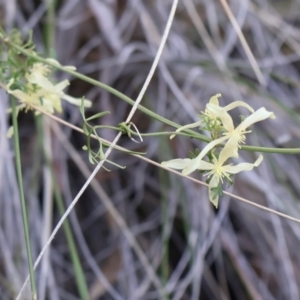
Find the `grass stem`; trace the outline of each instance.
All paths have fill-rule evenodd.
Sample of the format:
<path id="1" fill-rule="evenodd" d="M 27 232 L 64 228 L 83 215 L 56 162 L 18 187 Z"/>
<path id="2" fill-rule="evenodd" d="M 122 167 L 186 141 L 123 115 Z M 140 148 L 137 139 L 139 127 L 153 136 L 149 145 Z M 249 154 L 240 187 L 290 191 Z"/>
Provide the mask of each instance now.
<path id="1" fill-rule="evenodd" d="M 36 284 L 35 283 L 34 270 L 32 256 L 30 241 L 29 228 L 26 207 L 24 192 L 22 175 L 20 148 L 19 140 L 18 123 L 17 117 L 16 100 L 14 97 L 11 97 L 12 107 L 12 115 L 14 135 L 14 141 L 15 155 L 17 174 L 20 196 L 23 224 L 25 239 L 27 255 L 31 286 L 32 298 L 33 300 L 37 300 Z"/>

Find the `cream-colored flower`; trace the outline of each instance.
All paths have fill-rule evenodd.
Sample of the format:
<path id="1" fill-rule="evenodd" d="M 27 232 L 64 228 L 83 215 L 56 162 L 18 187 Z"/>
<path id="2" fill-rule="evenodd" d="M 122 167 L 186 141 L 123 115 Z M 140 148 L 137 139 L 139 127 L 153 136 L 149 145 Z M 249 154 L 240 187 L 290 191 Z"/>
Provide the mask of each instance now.
<path id="1" fill-rule="evenodd" d="M 32 83 L 37 83 L 33 81 L 37 81 L 41 78 L 44 77 L 48 77 L 51 71 L 50 67 L 41 63 L 37 63 L 33 64 L 28 73 L 26 73 L 25 77 L 28 81 Z"/>
<path id="2" fill-rule="evenodd" d="M 53 84 L 48 77 L 50 72 L 50 68 L 48 66 L 41 63 L 35 63 L 30 69 L 28 73 L 25 76 L 27 81 L 26 86 L 26 92 L 18 89 L 14 90 L 9 89 L 14 82 L 13 78 L 7 85 L 8 93 L 12 94 L 28 107 L 32 105 L 36 106 L 50 113 L 54 113 L 55 110 L 60 113 L 62 112 L 61 98 L 75 105 L 80 106 L 81 104 L 81 100 L 70 96 L 64 93 L 63 90 L 69 85 L 69 81 L 65 80 L 57 84 Z M 84 99 L 84 107 L 91 107 L 91 101 Z"/>
<path id="3" fill-rule="evenodd" d="M 219 125 L 225 124 L 224 126 L 228 127 L 232 125 L 233 127 L 233 122 L 231 117 L 228 113 L 228 111 L 240 106 L 243 107 L 247 108 L 249 111 L 253 113 L 254 109 L 250 106 L 244 102 L 240 101 L 235 101 L 224 107 L 219 106 L 219 102 L 218 97 L 220 99 L 221 95 L 220 93 L 215 95 L 210 98 L 209 103 L 206 104 L 206 108 L 203 114 L 208 117 L 211 121 L 216 121 L 219 119 L 221 119 L 222 124 Z M 175 131 L 177 133 L 185 129 L 198 127 L 203 124 L 203 120 L 200 120 L 194 123 L 188 124 L 179 128 Z M 170 136 L 170 139 L 172 139 L 176 136 L 174 134 Z"/>
<path id="4" fill-rule="evenodd" d="M 175 159 L 161 163 L 164 166 L 172 168 L 182 170 L 182 174 L 187 175 L 196 170 L 205 170 L 209 171 L 206 175 L 211 177 L 209 188 L 209 197 L 216 207 L 218 203 L 217 191 L 214 189 L 219 187 L 220 180 L 222 182 L 223 177 L 227 177 L 230 181 L 229 175 L 238 173 L 242 171 L 251 170 L 262 162 L 262 156 L 259 157 L 254 164 L 242 163 L 235 166 L 230 165 L 224 165 L 229 157 L 238 157 L 238 149 L 240 148 L 240 144 L 245 142 L 246 137 L 245 134 L 251 132 L 247 130 L 247 128 L 257 122 L 270 118 L 274 119 L 275 115 L 271 112 L 267 111 L 264 107 L 255 111 L 247 104 L 241 101 L 236 101 L 224 107 L 220 107 L 218 99 L 222 94 L 217 94 L 211 98 L 205 109 L 204 115 L 209 119 L 220 123 L 225 132 L 224 132 L 220 138 L 213 140 L 205 146 L 196 158 L 192 159 Z M 253 113 L 246 118 L 235 128 L 232 118 L 228 113 L 228 111 L 240 106 L 246 108 Z M 217 159 L 213 152 L 213 162 L 211 163 L 203 161 L 203 158 L 218 145 L 224 144 L 222 143 L 226 142 Z M 199 126 L 202 121 L 200 121 L 195 123 L 184 126 L 176 130 L 178 132 L 184 129 Z"/>
<path id="5" fill-rule="evenodd" d="M 249 171 L 256 167 L 260 164 L 263 159 L 262 155 L 259 156 L 257 160 L 253 164 L 249 163 L 241 163 L 235 166 L 231 164 L 224 165 L 228 158 L 232 157 L 232 150 L 227 144 L 221 151 L 217 159 L 214 155 L 212 163 L 201 160 L 196 168 L 199 170 L 205 170 L 209 171 L 204 175 L 212 178 L 209 183 L 209 198 L 216 208 L 218 206 L 219 196 L 213 189 L 219 186 L 220 181 L 223 183 L 224 176 L 230 180 L 230 174 L 236 174 L 242 171 Z M 193 161 L 190 159 L 176 159 L 165 162 L 161 162 L 163 166 L 175 169 L 185 169 Z"/>
<path id="6" fill-rule="evenodd" d="M 200 170 L 205 170 L 209 171 L 205 175 L 211 178 L 209 185 L 209 200 L 213 203 L 215 207 L 218 207 L 219 196 L 215 193 L 214 188 L 218 188 L 220 181 L 223 183 L 224 176 L 230 180 L 230 174 L 236 174 L 243 171 L 250 171 L 255 167 L 259 166 L 263 159 L 263 157 L 261 154 L 258 158 L 253 164 L 249 163 L 241 163 L 234 166 L 231 164 L 223 165 L 230 156 L 231 158 L 231 151 L 226 152 L 225 146 L 220 153 L 218 160 L 213 156 L 213 164 L 202 160 L 197 168 Z M 229 150 L 231 149 L 226 149 Z"/>
<path id="7" fill-rule="evenodd" d="M 68 95 L 63 92 L 63 88 L 64 89 L 70 84 L 68 80 L 65 80 L 55 85 L 45 76 L 45 69 L 41 66 L 42 64 L 38 63 L 34 64 L 30 72 L 26 77 L 29 82 L 36 85 L 42 89 L 43 89 L 45 93 L 44 97 L 46 101 L 50 101 L 54 98 L 56 101 L 53 107 L 60 107 L 59 113 L 61 110 L 61 104 L 58 104 L 57 97 L 65 100 L 69 102 L 74 105 L 81 106 L 81 99 L 75 98 Z M 91 107 L 91 101 L 84 99 L 84 107 Z"/>
<path id="8" fill-rule="evenodd" d="M 246 103 L 242 101 L 235 101 L 229 104 L 224 107 L 219 106 L 219 103 L 218 98 L 221 97 L 221 94 L 217 94 L 211 98 L 208 104 L 207 102 L 205 113 L 204 111 L 205 116 L 206 114 L 211 120 L 221 119 L 222 124 L 225 128 L 231 126 L 233 126 L 233 122 L 231 116 L 227 112 L 231 110 L 238 107 L 243 107 L 247 108 L 250 112 L 254 113 L 254 109 Z"/>
<path id="9" fill-rule="evenodd" d="M 46 109 L 49 112 L 54 113 L 54 109 L 55 110 L 59 113 L 62 113 L 61 97 L 58 95 L 57 94 L 45 91 L 44 95 L 41 98 L 42 105 L 41 106 L 42 109 Z"/>
<path id="10" fill-rule="evenodd" d="M 183 130 L 193 128 L 198 127 L 203 124 L 203 120 L 202 120 L 197 121 L 197 122 L 185 125 L 179 128 L 175 131 L 177 133 Z M 209 103 L 213 104 L 214 105 L 218 106 L 219 104 L 218 98 L 221 97 L 221 94 L 217 94 L 213 96 L 210 99 Z M 204 114 L 206 115 L 211 119 L 215 120 L 217 117 L 208 110 L 206 109 Z M 170 136 L 170 139 L 172 139 L 177 135 L 175 134 L 174 134 Z"/>
<path id="11" fill-rule="evenodd" d="M 10 88 L 14 82 L 14 79 L 11 79 L 7 85 L 7 92 L 12 95 L 18 99 L 26 106 L 34 105 L 39 107 L 43 105 L 41 105 L 41 100 L 40 100 L 42 95 L 39 90 L 35 90 L 33 86 L 31 84 L 27 84 L 26 87 L 27 91 L 25 92 L 21 90 L 18 89 L 12 90 Z"/>
<path id="12" fill-rule="evenodd" d="M 223 136 L 218 139 L 212 141 L 204 147 L 196 158 L 192 159 L 190 163 L 186 165 L 182 172 L 185 175 L 187 175 L 198 169 L 199 164 L 208 152 L 218 145 L 228 140 L 227 144 L 227 149 L 230 149 L 232 157 L 238 157 L 238 149 L 240 148 L 240 144 L 245 142 L 245 134 L 252 131 L 245 130 L 250 126 L 257 122 L 270 118 L 274 119 L 275 115 L 271 112 L 267 111 L 264 107 L 262 107 L 249 116 L 235 128 L 232 122 L 232 127 L 230 122 L 226 123 L 226 127 L 224 126 L 227 131 Z"/>
<path id="13" fill-rule="evenodd" d="M 224 127 L 228 131 L 224 133 L 224 137 L 228 137 L 228 147 L 232 149 L 234 157 L 238 157 L 238 149 L 240 148 L 240 144 L 245 143 L 246 138 L 245 134 L 252 132 L 246 129 L 255 123 L 262 121 L 268 118 L 275 119 L 275 116 L 273 112 L 271 112 L 267 111 L 264 107 L 262 107 L 246 118 L 235 128 L 234 127 L 232 123 L 232 125 L 228 123 L 228 124 L 224 125 Z"/>

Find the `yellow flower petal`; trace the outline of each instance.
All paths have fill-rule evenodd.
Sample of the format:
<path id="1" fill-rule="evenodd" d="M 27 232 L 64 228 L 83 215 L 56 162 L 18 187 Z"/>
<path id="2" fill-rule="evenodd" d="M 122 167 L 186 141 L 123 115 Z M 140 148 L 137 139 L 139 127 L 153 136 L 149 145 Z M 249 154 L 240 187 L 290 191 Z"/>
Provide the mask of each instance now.
<path id="1" fill-rule="evenodd" d="M 201 125 L 203 121 L 201 119 L 200 121 L 193 123 L 185 125 L 179 128 L 175 131 L 177 133 L 181 131 L 189 128 L 193 128 L 197 127 Z M 170 139 L 172 139 L 177 135 L 175 134 L 174 134 L 170 136 Z"/>
<path id="2" fill-rule="evenodd" d="M 58 113 L 62 113 L 62 108 L 60 96 L 57 95 L 52 93 L 46 93 L 42 98 L 42 108 L 51 113 L 54 113 L 54 108 Z"/>
<path id="3" fill-rule="evenodd" d="M 74 105 L 78 106 L 82 105 L 81 104 L 82 99 L 75 98 L 65 94 L 61 97 L 65 100 Z M 84 99 L 84 107 L 91 107 L 92 103 L 90 100 Z"/>
<path id="4" fill-rule="evenodd" d="M 215 95 L 210 98 L 209 103 L 215 104 L 215 105 L 219 106 L 219 103 L 218 98 L 221 97 L 221 94 L 219 93 Z"/>
<path id="5" fill-rule="evenodd" d="M 246 103 L 242 101 L 235 101 L 231 103 L 224 107 L 224 110 L 227 111 L 228 111 L 240 106 L 240 107 L 244 107 L 248 109 L 249 111 L 253 113 L 254 111 L 254 110 L 251 106 Z"/>
<path id="6" fill-rule="evenodd" d="M 262 107 L 246 118 L 236 129 L 241 131 L 246 129 L 253 124 L 266 119 L 269 118 L 274 119 L 275 117 L 274 113 L 272 112 L 267 111 L 264 107 Z"/>
<path id="7" fill-rule="evenodd" d="M 199 164 L 198 165 L 198 170 L 213 170 L 215 167 L 213 163 L 212 165 L 212 163 L 201 160 Z"/>
<path id="8" fill-rule="evenodd" d="M 201 161 L 207 153 L 219 144 L 220 144 L 229 138 L 225 136 L 226 137 L 222 137 L 216 140 L 214 140 L 209 143 L 205 146 L 197 157 L 191 160 L 189 164 L 183 169 L 182 173 L 185 175 L 187 175 L 198 169 L 199 165 Z"/>
<path id="9" fill-rule="evenodd" d="M 67 80 L 65 80 L 55 85 L 53 89 L 53 92 L 58 94 L 62 96 L 64 93 L 61 91 L 64 89 L 69 85 L 70 85 L 70 82 Z"/>
<path id="10" fill-rule="evenodd" d="M 209 113 L 209 115 L 213 116 L 216 118 L 220 118 L 224 127 L 227 131 L 233 131 L 234 129 L 234 125 L 231 117 L 228 113 L 228 111 L 240 106 L 246 108 L 253 113 L 255 111 L 252 107 L 245 103 L 241 101 L 236 101 L 224 107 L 219 107 L 221 106 L 211 103 L 206 104 L 206 109 Z"/>
<path id="11" fill-rule="evenodd" d="M 190 163 L 191 159 L 186 158 L 184 159 L 174 159 L 169 161 L 165 161 L 161 163 L 162 166 L 175 169 L 183 169 L 188 165 L 186 164 Z"/>
<path id="12" fill-rule="evenodd" d="M 224 172 L 231 174 L 236 174 L 242 171 L 250 171 L 255 167 L 259 166 L 263 159 L 263 157 L 261 154 L 256 161 L 253 164 L 249 163 L 241 163 L 237 165 L 233 166 L 231 165 L 227 165 L 222 168 Z"/>

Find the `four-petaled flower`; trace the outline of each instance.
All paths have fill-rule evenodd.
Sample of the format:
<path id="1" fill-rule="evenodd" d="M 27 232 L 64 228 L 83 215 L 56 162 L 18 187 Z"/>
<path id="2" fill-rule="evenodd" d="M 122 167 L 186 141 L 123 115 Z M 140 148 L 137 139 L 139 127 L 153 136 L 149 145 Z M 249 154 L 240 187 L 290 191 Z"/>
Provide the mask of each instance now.
<path id="1" fill-rule="evenodd" d="M 204 111 L 203 115 L 207 116 L 211 121 L 218 122 L 219 119 L 221 119 L 222 123 L 228 124 L 228 126 L 230 126 L 232 122 L 231 116 L 228 113 L 228 111 L 240 106 L 247 108 L 249 111 L 254 112 L 253 108 L 247 104 L 241 101 L 235 101 L 228 105 L 224 107 L 219 106 L 219 102 L 218 98 L 222 96 L 221 95 L 220 93 L 211 97 L 209 101 L 206 105 L 205 111 Z M 188 124 L 179 128 L 175 131 L 177 133 L 183 130 L 190 128 L 194 128 L 199 126 L 203 124 L 203 120 L 200 120 L 196 122 L 191 124 Z M 170 139 L 173 139 L 176 135 L 174 134 L 170 136 Z"/>
<path id="2" fill-rule="evenodd" d="M 212 163 L 202 160 L 198 165 L 197 170 L 204 170 L 209 171 L 204 175 L 209 178 L 211 177 L 209 184 L 209 198 L 216 208 L 218 207 L 218 203 L 219 197 L 213 190 L 218 187 L 221 181 L 222 184 L 225 176 L 231 183 L 230 174 L 236 174 L 242 171 L 249 171 L 256 167 L 261 163 L 263 159 L 262 155 L 259 156 L 257 160 L 253 164 L 249 163 L 241 163 L 234 166 L 232 164 L 228 164 L 224 165 L 229 158 L 232 157 L 232 152 L 227 143 L 221 151 L 218 158 L 213 155 Z M 182 169 L 186 168 L 189 163 L 193 160 L 185 158 L 186 159 L 176 159 L 165 162 L 161 162 L 163 166 L 175 169 Z"/>
<path id="3" fill-rule="evenodd" d="M 240 148 L 240 144 L 245 142 L 245 134 L 251 132 L 246 130 L 249 126 L 260 121 L 270 118 L 274 119 L 275 117 L 273 113 L 268 111 L 263 107 L 262 107 L 246 118 L 241 124 L 234 128 L 233 121 L 228 121 L 227 116 L 226 118 L 228 122 L 222 125 L 226 131 L 223 136 L 217 139 L 212 141 L 204 147 L 197 157 L 192 160 L 183 170 L 182 172 L 184 175 L 188 175 L 198 169 L 198 166 L 207 153 L 219 144 L 221 144 L 227 140 L 228 140 L 228 147 L 232 153 L 231 157 L 238 157 L 238 149 Z"/>
<path id="4" fill-rule="evenodd" d="M 240 148 L 240 144 L 245 142 L 245 134 L 252 131 L 246 131 L 248 127 L 257 122 L 270 118 L 275 118 L 274 114 L 268 111 L 263 107 L 255 111 L 247 104 L 241 101 L 236 101 L 224 107 L 220 107 L 218 99 L 222 94 L 217 94 L 211 98 L 205 109 L 204 116 L 212 120 L 220 122 L 222 136 L 212 141 L 205 146 L 196 158 L 190 159 L 175 159 L 161 163 L 163 166 L 175 169 L 182 170 L 183 175 L 187 175 L 196 170 L 204 170 L 208 171 L 205 175 L 210 178 L 209 185 L 209 199 L 216 207 L 218 206 L 219 190 L 223 191 L 221 186 L 224 176 L 231 183 L 230 175 L 238 173 L 242 171 L 248 171 L 259 165 L 264 157 L 260 155 L 254 164 L 248 163 L 241 163 L 235 166 L 231 164 L 224 165 L 230 157 L 238 157 L 238 149 Z M 237 107 L 240 106 L 247 108 L 252 114 L 246 118 L 235 128 L 231 117 L 228 113 L 228 111 Z M 215 151 L 212 154 L 212 162 L 208 162 L 203 160 L 206 155 L 217 146 L 225 142 L 227 141 L 217 157 Z M 203 121 L 201 121 L 181 127 L 175 131 L 178 132 L 187 128 L 192 128 L 200 125 Z"/>

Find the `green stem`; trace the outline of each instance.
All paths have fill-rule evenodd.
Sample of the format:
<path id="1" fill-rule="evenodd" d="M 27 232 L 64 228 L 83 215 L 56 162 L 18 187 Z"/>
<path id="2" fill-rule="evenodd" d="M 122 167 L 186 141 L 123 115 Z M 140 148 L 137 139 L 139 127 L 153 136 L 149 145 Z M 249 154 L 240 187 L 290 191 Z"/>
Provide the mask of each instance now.
<path id="1" fill-rule="evenodd" d="M 272 153 L 285 154 L 299 154 L 300 152 L 300 148 L 269 148 L 265 147 L 249 146 L 242 146 L 241 149 L 242 150 L 254 152 Z M 165 132 L 143 133 L 138 133 L 129 129 L 130 134 L 138 136 L 139 135 L 143 137 L 147 137 L 165 135 L 172 135 L 172 134 L 184 136 L 193 138 L 201 140 L 203 140 L 198 137 L 193 137 L 189 134 L 182 132 L 173 132 L 169 131 Z M 208 139 L 208 143 L 212 140 Z"/>
<path id="2" fill-rule="evenodd" d="M 77 72 L 71 70 L 63 66 L 58 66 L 50 61 L 37 56 L 33 54 L 19 46 L 11 42 L 8 38 L 4 38 L 0 36 L 7 45 L 12 47 L 22 54 L 35 60 L 49 65 L 60 70 L 68 73 L 95 86 L 102 88 L 107 91 L 121 99 L 127 103 L 133 106 L 135 101 L 130 98 L 122 93 L 107 85 Z M 241 150 L 262 152 L 269 153 L 294 154 L 300 153 L 300 148 L 296 148 L 282 149 L 264 147 L 246 146 L 242 146 Z M 146 114 L 150 117 L 167 125 L 169 125 L 175 128 L 180 128 L 182 126 L 155 113 L 141 105 L 138 105 L 138 109 Z M 205 136 L 194 131 L 190 129 L 184 129 L 183 131 L 193 138 L 196 138 L 205 142 L 209 143 L 211 140 Z"/>
<path id="3" fill-rule="evenodd" d="M 45 26 L 43 28 L 44 32 L 43 36 L 44 38 L 44 42 L 47 54 L 51 57 L 55 56 L 54 55 L 53 47 L 55 44 L 55 27 L 56 21 L 55 10 L 57 2 L 56 0 L 44 0 L 47 10 L 45 22 Z"/>
<path id="4" fill-rule="evenodd" d="M 26 207 L 24 192 L 22 176 L 21 161 L 19 138 L 18 125 L 17 116 L 16 101 L 14 97 L 11 97 L 12 105 L 12 115 L 14 135 L 14 139 L 15 155 L 17 174 L 20 194 L 22 214 L 24 231 L 26 246 L 27 255 L 30 278 L 32 297 L 33 300 L 37 300 L 37 296 L 36 287 L 34 273 L 34 268 L 32 259 L 29 230 L 27 214 Z"/>

